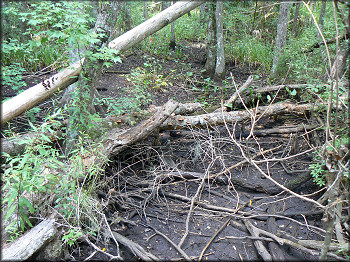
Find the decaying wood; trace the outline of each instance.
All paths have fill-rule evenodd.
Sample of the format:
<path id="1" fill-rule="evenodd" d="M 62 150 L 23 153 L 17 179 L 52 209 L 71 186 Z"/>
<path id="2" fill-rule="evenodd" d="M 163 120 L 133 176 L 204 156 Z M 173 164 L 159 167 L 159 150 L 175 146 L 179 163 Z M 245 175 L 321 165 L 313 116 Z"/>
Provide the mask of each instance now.
<path id="1" fill-rule="evenodd" d="M 266 261 L 272 261 L 272 257 L 266 248 L 263 244 L 261 240 L 256 240 L 255 239 L 254 244 L 259 254 L 265 262 Z M 259 232 L 257 232 L 257 231 L 248 220 L 244 220 L 244 222 L 248 230 L 253 237 L 259 237 Z"/>
<path id="2" fill-rule="evenodd" d="M 288 134 L 300 132 L 310 130 L 315 129 L 318 127 L 314 125 L 303 125 L 301 126 L 285 126 L 273 128 L 258 128 L 260 129 L 254 128 L 253 134 L 256 136 L 265 136 L 273 134 Z M 243 128 L 243 133 L 249 134 L 250 130 L 244 130 L 244 126 Z"/>
<path id="3" fill-rule="evenodd" d="M 22 154 L 24 151 L 26 145 L 21 142 L 28 139 L 33 139 L 39 135 L 35 132 L 31 132 L 23 134 L 10 138 L 1 138 L 1 151 L 12 156 Z M 94 125 L 99 127 L 100 132 L 102 129 L 109 130 L 115 128 L 124 128 L 126 124 L 126 126 L 131 126 L 131 123 L 134 123 L 140 120 L 140 114 L 136 113 L 127 114 L 118 116 L 109 116 L 103 119 Z M 178 106 L 173 113 L 176 114 L 190 114 L 196 111 L 201 109 L 200 103 L 178 103 Z M 155 107 L 149 110 L 145 111 L 145 115 L 156 112 L 158 110 L 162 110 L 162 106 L 159 107 Z M 44 134 L 54 141 L 57 136 L 60 136 L 59 131 L 56 131 L 59 133 L 53 134 L 48 132 Z M 55 128 L 61 128 L 67 125 L 68 121 L 64 120 Z"/>
<path id="4" fill-rule="evenodd" d="M 159 261 L 161 260 L 154 255 L 146 251 L 143 247 L 120 234 L 114 231 L 112 231 L 112 233 L 114 237 L 118 242 L 127 247 L 131 250 L 134 255 L 139 257 L 140 258 L 145 261 Z"/>
<path id="5" fill-rule="evenodd" d="M 2 247 L 2 261 L 6 261 L 13 260 L 21 261 L 25 260 L 29 258 L 38 250 L 44 245 L 49 242 L 52 238 L 57 232 L 55 225 L 55 221 L 52 219 L 48 219 L 43 221 L 33 228 L 21 237 L 17 239 L 12 243 Z"/>
<path id="6" fill-rule="evenodd" d="M 121 133 L 119 128 L 115 128 L 109 131 L 106 135 L 106 139 L 102 141 L 101 140 L 102 150 L 100 153 L 108 158 L 112 156 L 117 154 L 123 150 L 128 146 L 138 141 L 146 138 L 153 132 L 158 129 L 161 124 L 172 114 L 177 107 L 178 103 L 172 100 L 170 100 L 151 117 L 147 120 L 142 122 L 136 126 L 128 130 Z"/>
<path id="7" fill-rule="evenodd" d="M 84 58 L 83 58 L 54 76 L 30 88 L 13 98 L 2 104 L 1 109 L 1 124 L 5 123 L 41 102 L 52 96 L 56 91 L 64 89 L 76 81 L 81 71 Z M 184 2 L 180 1 L 154 16 L 148 20 L 110 42 L 108 47 L 124 52 L 125 51 L 134 45 L 140 42 L 150 35 L 154 33 L 193 9 L 200 5 L 205 1 L 190 1 Z"/>
<path id="8" fill-rule="evenodd" d="M 268 245 L 269 250 L 272 257 L 274 261 L 285 261 L 286 259 L 283 252 L 279 246 L 274 242 L 269 242 Z M 275 217 L 270 216 L 272 217 L 268 217 L 267 222 L 267 224 L 269 232 L 276 234 L 278 226 L 277 226 L 275 218 Z M 276 212 L 276 207 L 275 205 L 271 205 L 271 207 L 269 207 L 269 213 L 271 214 L 275 214 Z"/>
<path id="9" fill-rule="evenodd" d="M 251 114 L 255 114 L 260 115 L 262 114 L 267 115 L 273 115 L 277 114 L 290 113 L 303 114 L 308 111 L 315 109 L 315 111 L 318 107 L 317 105 L 307 104 L 297 104 L 286 102 L 282 102 L 280 103 L 272 104 L 268 106 L 262 106 L 252 109 L 242 111 L 220 112 L 215 112 L 207 114 L 198 115 L 192 116 L 170 116 L 160 127 L 161 130 L 172 129 L 180 129 L 188 127 L 204 127 L 216 125 L 220 125 L 225 123 L 233 123 L 248 120 L 251 118 Z"/>
<path id="10" fill-rule="evenodd" d="M 273 239 L 280 245 L 287 245 L 298 250 L 300 250 L 313 256 L 319 256 L 321 252 L 315 250 L 319 250 L 321 249 L 323 244 L 321 241 L 303 240 L 296 240 L 296 242 L 294 242 L 290 240 L 279 237 L 274 234 L 256 227 L 250 222 L 250 221 L 246 220 L 244 221 L 246 226 L 248 225 L 251 230 L 254 231 L 257 236 L 264 235 Z M 328 252 L 327 254 L 328 256 L 336 258 L 340 260 L 346 260 L 332 253 Z"/>
<path id="11" fill-rule="evenodd" d="M 231 101 L 230 107 L 233 108 L 238 108 L 242 106 L 242 103 L 246 104 L 246 105 L 252 101 L 259 98 L 262 94 L 270 93 L 271 92 L 275 92 L 279 90 L 285 90 L 286 88 L 291 89 L 297 89 L 304 88 L 308 85 L 306 84 L 287 84 L 289 85 L 284 85 L 268 86 L 257 88 L 248 89 L 246 88 L 240 92 L 241 98 L 242 99 L 236 99 L 239 97 L 237 93 L 237 95 L 234 100 Z"/>

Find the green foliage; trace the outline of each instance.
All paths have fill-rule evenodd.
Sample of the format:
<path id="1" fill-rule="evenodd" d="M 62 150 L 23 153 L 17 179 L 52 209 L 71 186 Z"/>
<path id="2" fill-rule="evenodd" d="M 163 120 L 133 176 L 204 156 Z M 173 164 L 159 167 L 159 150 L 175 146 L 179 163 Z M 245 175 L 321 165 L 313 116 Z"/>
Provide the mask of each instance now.
<path id="1" fill-rule="evenodd" d="M 30 214 L 43 214 L 48 206 L 50 206 L 58 211 L 66 220 L 73 224 L 79 223 L 76 218 L 79 212 L 86 214 L 96 211 L 96 205 L 93 210 L 90 206 L 92 201 L 90 196 L 96 186 L 97 176 L 102 170 L 95 166 L 93 160 L 89 161 L 87 157 L 95 155 L 99 145 L 94 142 L 90 142 L 87 146 L 86 141 L 90 141 L 90 135 L 80 131 L 74 148 L 70 153 L 69 160 L 56 145 L 55 141 L 62 139 L 68 139 L 65 137 L 61 138 L 56 135 L 58 129 L 62 129 L 61 122 L 65 116 L 60 109 L 53 115 L 48 115 L 45 120 L 44 124 L 38 127 L 29 122 L 33 132 L 37 135 L 19 142 L 26 145 L 25 150 L 22 154 L 15 156 L 6 155 L 6 169 L 2 177 L 4 197 L 2 199 L 2 207 L 6 208 L 5 219 L 11 221 L 6 229 L 10 234 L 12 241 L 22 232 L 33 225 L 30 219 Z M 80 235 L 76 230 L 66 235 L 63 239 L 68 245 L 72 245 Z M 32 196 L 40 197 L 41 194 L 44 195 L 50 192 L 50 197 L 43 203 L 39 206 L 34 205 Z M 86 181 L 82 184 L 78 183 L 80 177 L 85 177 Z M 15 213 L 19 220 L 11 218 Z M 91 223 L 97 225 L 96 221 L 92 218 Z M 69 161 L 69 169 L 66 165 L 67 160 Z M 90 192 L 88 195 L 84 192 Z"/>
<path id="2" fill-rule="evenodd" d="M 326 183 L 325 178 L 325 171 L 323 168 L 324 165 L 322 163 L 318 162 L 313 164 L 312 163 L 309 167 L 311 170 L 311 174 L 313 178 L 313 180 L 317 185 L 321 187 L 325 186 Z"/>
<path id="3" fill-rule="evenodd" d="M 33 207 L 31 200 L 30 195 L 49 191 L 53 189 L 54 185 L 57 181 L 57 177 L 52 174 L 50 170 L 57 168 L 61 165 L 58 157 L 60 153 L 50 145 L 53 139 L 57 139 L 54 129 L 58 125 L 58 121 L 48 118 L 46 123 L 39 128 L 35 127 L 30 121 L 29 123 L 38 136 L 21 141 L 21 144 L 26 144 L 26 149 L 23 154 L 13 157 L 7 155 L 6 159 L 8 167 L 5 171 L 2 179 L 4 184 L 3 190 L 6 194 L 2 200 L 2 204 L 6 204 L 8 208 L 5 218 L 5 220 L 9 219 L 15 212 L 19 220 L 18 222 L 15 220 L 11 222 L 7 229 L 14 232 L 19 229 L 24 230 L 27 225 L 31 226 L 27 211 L 32 215 L 38 207 Z M 52 134 L 50 138 L 48 134 Z"/>
<path id="4" fill-rule="evenodd" d="M 94 113 L 90 113 L 90 95 L 88 87 L 85 83 L 80 86 L 77 86 L 75 90 L 72 94 L 71 100 L 68 106 L 69 122 L 70 127 L 69 132 L 72 136 L 70 139 L 74 139 L 82 133 L 89 135 L 91 139 L 95 139 L 99 136 L 102 131 L 98 125 L 101 119 L 98 115 Z"/>
<path id="5" fill-rule="evenodd" d="M 263 70 L 267 70 L 271 68 L 273 57 L 273 50 L 271 49 L 271 45 L 264 44 L 261 40 L 248 36 L 245 38 L 237 41 L 234 45 L 229 45 L 225 47 L 225 52 L 229 58 L 233 59 L 239 62 L 248 64 L 250 66 L 261 66 Z"/>
<path id="6" fill-rule="evenodd" d="M 91 17 L 89 13 L 92 8 L 88 2 L 61 1 L 57 2 L 43 1 L 33 1 L 23 4 L 10 1 L 4 4 L 3 13 L 10 21 L 4 28 L 4 33 L 5 37 L 2 47 L 3 55 L 1 59 L 3 65 L 9 65 L 14 63 L 18 63 L 28 71 L 37 71 L 44 67 L 60 60 L 68 60 L 66 49 L 68 43 L 77 48 L 91 42 L 97 36 L 90 36 L 91 25 L 95 18 Z M 10 33 L 14 27 L 17 34 Z"/>
<path id="7" fill-rule="evenodd" d="M 23 87 L 26 87 L 27 85 L 22 79 L 22 75 L 25 71 L 25 69 L 21 67 L 19 63 L 12 63 L 14 64 L 8 66 L 4 66 L 1 68 L 2 78 L 2 85 L 6 85 L 9 86 L 14 90 L 18 90 Z"/>
<path id="8" fill-rule="evenodd" d="M 62 241 L 70 246 L 73 246 L 80 237 L 82 237 L 83 233 L 82 232 L 75 229 L 71 229 L 68 233 L 63 236 L 62 237 Z"/>
<path id="9" fill-rule="evenodd" d="M 118 62 L 121 63 L 122 61 L 119 55 L 119 51 L 114 49 L 110 49 L 104 46 L 105 47 L 100 48 L 93 53 L 90 53 L 90 55 L 87 51 L 87 54 L 92 61 L 103 61 L 103 62 L 102 66 L 108 68 L 112 66 L 113 64 Z"/>

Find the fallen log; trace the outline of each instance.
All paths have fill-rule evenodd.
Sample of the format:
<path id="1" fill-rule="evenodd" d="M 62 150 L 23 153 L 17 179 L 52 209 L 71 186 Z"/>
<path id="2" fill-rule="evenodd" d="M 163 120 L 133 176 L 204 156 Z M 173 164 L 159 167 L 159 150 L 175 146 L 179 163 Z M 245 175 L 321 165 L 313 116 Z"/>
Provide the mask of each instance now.
<path id="1" fill-rule="evenodd" d="M 1 138 L 1 152 L 13 156 L 21 154 L 24 152 L 26 144 L 22 143 L 24 140 L 33 139 L 39 135 L 37 132 L 30 132 L 13 137 L 9 138 Z M 119 128 L 125 128 L 125 126 L 131 126 L 131 123 L 134 123 L 140 121 L 140 113 L 131 113 L 127 114 L 118 116 L 108 116 L 97 123 L 95 125 L 101 132 L 103 129 L 108 130 L 118 127 Z M 201 109 L 201 105 L 198 103 L 187 103 L 183 104 L 179 103 L 178 106 L 173 113 L 176 114 L 190 114 L 196 111 Z M 62 131 L 57 131 L 58 133 L 53 134 L 49 132 L 45 133 L 45 137 L 46 136 L 53 141 L 57 139 L 61 135 Z M 162 106 L 159 106 L 143 112 L 141 115 L 146 115 L 146 117 L 149 113 L 153 113 L 158 110 L 162 110 Z M 62 129 L 62 128 L 67 125 L 68 121 L 66 120 L 59 123 L 54 129 Z M 46 123 L 42 124 L 46 126 Z"/>
<path id="2" fill-rule="evenodd" d="M 58 73 L 46 80 L 28 89 L 16 96 L 9 100 L 1 104 L 1 125 L 2 125 L 25 111 L 30 109 L 37 104 L 51 97 L 54 93 L 58 91 L 63 90 L 71 84 L 77 81 L 82 68 L 82 63 L 85 61 L 82 58 L 81 60 L 73 64 L 69 67 Z"/>
<path id="3" fill-rule="evenodd" d="M 48 219 L 43 221 L 23 235 L 23 236 L 17 239 L 13 242 L 2 247 L 2 261 L 22 261 L 30 258 L 33 254 L 50 241 L 57 232 L 54 219 Z"/>
<path id="4" fill-rule="evenodd" d="M 170 100 L 162 107 L 150 118 L 127 130 L 122 130 L 119 128 L 113 128 L 102 137 L 99 142 L 99 145 L 96 149 L 95 153 L 84 158 L 84 166 L 89 166 L 94 165 L 99 168 L 103 166 L 107 160 L 116 155 L 129 146 L 141 140 L 146 138 L 153 133 L 159 131 L 159 127 L 174 111 L 177 107 L 178 103 L 172 100 Z"/>
<path id="5" fill-rule="evenodd" d="M 239 122 L 247 120 L 251 118 L 251 114 L 261 115 L 263 113 L 266 117 L 266 115 L 270 115 L 286 113 L 290 113 L 303 114 L 308 111 L 315 109 L 316 111 L 319 105 L 305 104 L 297 104 L 286 102 L 282 102 L 280 103 L 272 104 L 268 106 L 262 106 L 255 108 L 247 110 L 240 111 L 222 112 L 215 112 L 207 114 L 198 115 L 192 116 L 183 116 L 173 115 L 168 118 L 160 127 L 161 130 L 174 129 L 180 129 L 188 127 L 203 127 L 216 125 L 220 125 L 225 123 L 232 123 Z"/>
<path id="6" fill-rule="evenodd" d="M 100 143 L 103 145 L 103 150 L 101 153 L 105 156 L 109 158 L 117 154 L 132 144 L 138 141 L 146 138 L 153 132 L 158 129 L 161 124 L 174 112 L 178 105 L 178 103 L 172 100 L 170 100 L 162 107 L 151 117 L 147 120 L 142 122 L 136 126 L 126 131 L 121 133 L 119 128 L 115 128 L 108 132 L 106 135 L 107 138 Z"/>
<path id="7" fill-rule="evenodd" d="M 1 109 L 1 124 L 5 123 L 41 102 L 52 96 L 56 91 L 64 89 L 76 81 L 81 71 L 84 60 L 84 58 L 64 70 L 50 78 L 28 89 L 22 93 L 2 104 Z M 154 33 L 172 22 L 200 5 L 206 1 L 189 1 L 185 2 L 179 1 L 173 5 L 144 22 L 138 26 L 120 36 L 109 43 L 108 47 L 118 50 L 121 52 L 125 51 L 134 45 L 140 42 L 150 35 Z"/>

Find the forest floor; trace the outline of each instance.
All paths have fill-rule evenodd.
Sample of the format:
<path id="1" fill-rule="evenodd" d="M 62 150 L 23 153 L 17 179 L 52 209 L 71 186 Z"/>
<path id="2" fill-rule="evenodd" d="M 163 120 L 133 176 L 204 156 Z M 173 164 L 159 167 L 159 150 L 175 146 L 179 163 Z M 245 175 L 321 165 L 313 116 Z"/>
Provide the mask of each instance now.
<path id="1" fill-rule="evenodd" d="M 243 130 L 250 125 L 250 121 L 233 125 L 211 126 L 206 129 L 194 128 L 179 130 L 168 130 L 160 133 L 160 144 L 154 145 L 152 137 L 129 148 L 112 160 L 105 172 L 105 186 L 97 193 L 105 208 L 105 213 L 112 230 L 118 232 L 139 244 L 146 250 L 162 260 L 180 260 L 184 258 L 165 236 L 178 245 L 185 233 L 189 235 L 180 247 L 191 259 L 198 259 L 207 244 L 202 260 L 256 260 L 260 258 L 251 235 L 244 227 L 244 220 L 248 220 L 255 226 L 287 239 L 323 240 L 324 235 L 322 218 L 322 214 L 313 209 L 313 204 L 291 196 L 267 179 L 254 167 L 244 162 L 231 169 L 227 170 L 244 159 L 239 148 L 234 143 L 231 134 L 241 144 L 245 153 L 252 157 L 262 151 L 267 152 L 262 156 L 257 156 L 255 160 L 263 160 L 269 158 L 282 158 L 304 152 L 310 148 L 313 136 L 301 132 L 288 134 L 273 134 L 246 139 L 247 135 Z M 145 109 L 153 105 L 160 106 L 172 98 L 181 103 L 192 102 L 203 102 L 206 106 L 204 111 L 213 106 L 220 106 L 221 100 L 231 96 L 235 90 L 223 90 L 218 82 L 210 84 L 218 86 L 216 90 L 204 86 L 209 83 L 201 76 L 205 50 L 201 45 L 182 43 L 182 57 L 172 57 L 170 52 L 167 60 L 142 54 L 137 50 L 126 52 L 122 64 L 117 64 L 105 71 L 97 82 L 99 93 L 104 97 L 128 96 L 132 85 L 130 78 L 131 69 L 144 68 L 145 63 L 158 67 L 153 77 L 165 79 L 166 84 L 156 88 L 148 88 L 149 100 L 145 105 Z M 281 161 L 261 161 L 259 167 L 280 183 L 285 185 L 296 178 L 305 175 L 309 178 L 294 188 L 295 193 L 308 194 L 315 200 L 321 195 L 313 193 L 319 189 L 310 178 L 309 168 L 313 155 L 309 152 Z M 263 117 L 257 124 L 258 130 L 287 126 L 310 124 L 310 119 L 304 115 L 289 114 L 275 117 Z M 267 86 L 266 75 L 260 74 L 255 69 L 227 63 L 227 77 L 232 73 L 239 88 L 251 74 L 260 75 L 259 80 L 254 81 L 254 86 Z M 281 245 L 286 260 L 300 260 L 317 259 L 318 256 L 304 253 L 287 245 Z M 82 260 L 91 255 L 95 249 L 84 243 L 71 250 L 71 258 Z M 99 243 L 100 248 L 111 254 L 116 254 L 116 246 L 112 239 Z M 126 260 L 139 260 L 125 246 L 121 245 L 122 256 Z M 26 81 L 30 87 L 49 76 L 44 75 L 40 77 L 27 77 Z M 98 252 L 91 260 L 110 260 L 107 256 Z M 52 102 L 41 103 L 42 115 L 50 108 Z M 24 126 L 24 122 L 20 117 L 13 121 L 13 125 Z M 11 89 L 3 89 L 3 97 L 11 96 Z M 272 253 L 273 247 L 270 241 L 263 241 Z M 203 179 L 205 175 L 210 176 L 222 172 L 224 175 Z M 196 201 L 191 204 L 191 200 L 195 195 Z"/>

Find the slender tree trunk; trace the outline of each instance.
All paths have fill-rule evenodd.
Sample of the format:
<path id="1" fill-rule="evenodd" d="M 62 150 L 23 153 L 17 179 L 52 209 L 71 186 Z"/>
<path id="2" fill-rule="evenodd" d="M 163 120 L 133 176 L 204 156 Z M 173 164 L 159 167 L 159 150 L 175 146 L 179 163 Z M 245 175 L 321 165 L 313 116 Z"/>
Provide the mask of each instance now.
<path id="1" fill-rule="evenodd" d="M 277 32 L 275 48 L 272 69 L 272 75 L 274 76 L 276 73 L 276 69 L 280 59 L 280 57 L 283 53 L 283 49 L 286 42 L 287 30 L 289 14 L 289 2 L 282 2 L 280 3 L 279 16 L 277 28 Z"/>
<path id="2" fill-rule="evenodd" d="M 223 2 L 220 0 L 216 2 L 216 11 L 215 15 L 216 19 L 217 35 L 217 55 L 215 72 L 215 76 L 220 79 L 223 79 L 225 76 L 225 63 L 224 48 L 224 44 L 223 23 L 223 19 L 222 15 L 223 9 Z"/>
<path id="3" fill-rule="evenodd" d="M 171 23 L 171 32 L 170 41 L 169 45 L 172 50 L 175 50 L 176 45 L 175 32 L 175 21 Z M 172 3 L 173 5 L 175 1 L 172 1 Z"/>
<path id="4" fill-rule="evenodd" d="M 171 5 L 170 1 L 162 1 L 161 8 L 162 11 L 169 7 Z"/>
<path id="5" fill-rule="evenodd" d="M 125 27 L 124 32 L 131 30 L 133 28 L 132 24 L 132 20 L 130 7 L 130 3 L 127 1 L 123 1 L 122 9 L 123 9 L 124 18 L 124 23 Z"/>
<path id="6" fill-rule="evenodd" d="M 148 18 L 148 11 L 147 0 L 144 0 L 143 3 L 143 16 L 145 22 Z"/>
<path id="7" fill-rule="evenodd" d="M 297 21 L 299 16 L 299 12 L 301 4 L 299 0 L 296 4 L 296 7 L 293 18 L 293 25 L 291 35 L 294 36 L 295 36 L 296 32 L 297 25 Z"/>
<path id="8" fill-rule="evenodd" d="M 201 24 L 205 24 L 206 16 L 206 12 L 208 11 L 207 7 L 207 3 L 203 3 L 200 7 L 200 22 Z"/>
<path id="9" fill-rule="evenodd" d="M 207 54 L 207 58 L 206 63 L 204 67 L 205 71 L 206 74 L 210 75 L 214 75 L 215 71 L 216 59 L 216 31 L 215 10 L 215 4 L 211 2 L 208 2 L 209 7 L 208 10 L 209 15 L 208 28 L 208 32 L 207 49 L 208 47 Z"/>
<path id="10" fill-rule="evenodd" d="M 328 0 L 322 0 L 321 11 L 320 9 L 320 14 L 318 22 L 319 26 L 321 30 L 323 29 L 324 19 L 326 8 L 326 1 Z M 317 32 L 317 36 L 320 37 L 322 37 L 319 34 L 319 32 Z"/>

